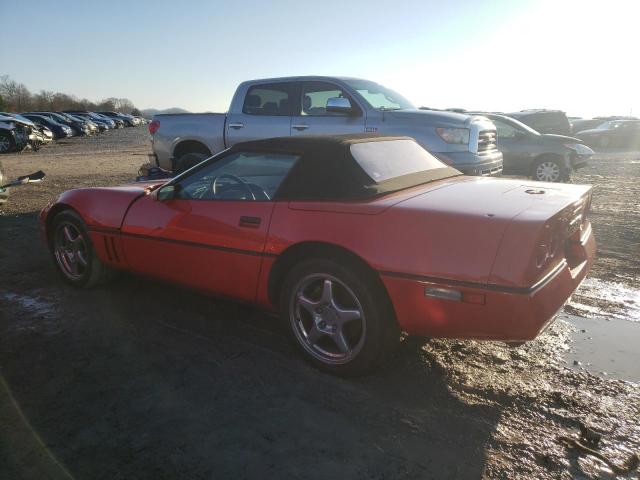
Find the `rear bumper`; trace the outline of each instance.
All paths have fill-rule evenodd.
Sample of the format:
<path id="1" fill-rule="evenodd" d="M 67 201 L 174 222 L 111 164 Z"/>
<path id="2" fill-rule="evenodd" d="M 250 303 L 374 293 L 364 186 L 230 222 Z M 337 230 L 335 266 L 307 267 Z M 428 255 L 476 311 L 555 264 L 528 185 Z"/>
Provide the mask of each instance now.
<path id="1" fill-rule="evenodd" d="M 496 151 L 486 155 L 481 155 L 470 152 L 440 152 L 434 153 L 439 159 L 459 170 L 466 175 L 479 176 L 490 176 L 501 175 L 503 168 L 503 157 L 501 151 Z"/>
<path id="2" fill-rule="evenodd" d="M 516 342 L 532 340 L 546 328 L 583 280 L 593 260 L 595 253 L 595 240 L 590 229 L 580 244 L 574 247 L 578 250 L 580 261 L 570 264 L 564 261 L 549 275 L 535 285 L 528 288 L 504 287 L 434 279 L 390 272 L 381 272 L 381 276 L 394 306 L 397 320 L 401 329 L 412 335 L 447 338 L 460 338 Z M 432 297 L 425 294 L 425 289 L 443 289 L 460 293 L 460 298 L 449 299 Z"/>

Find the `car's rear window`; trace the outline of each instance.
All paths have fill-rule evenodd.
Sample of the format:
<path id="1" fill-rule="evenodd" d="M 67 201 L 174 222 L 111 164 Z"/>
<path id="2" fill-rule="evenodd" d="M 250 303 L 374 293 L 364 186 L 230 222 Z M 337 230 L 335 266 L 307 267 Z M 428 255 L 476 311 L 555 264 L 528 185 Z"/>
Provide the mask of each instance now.
<path id="1" fill-rule="evenodd" d="M 357 143 L 350 145 L 350 150 L 353 157 L 359 165 L 374 182 L 378 183 L 402 176 L 447 167 L 444 164 L 412 140 L 395 140 Z"/>

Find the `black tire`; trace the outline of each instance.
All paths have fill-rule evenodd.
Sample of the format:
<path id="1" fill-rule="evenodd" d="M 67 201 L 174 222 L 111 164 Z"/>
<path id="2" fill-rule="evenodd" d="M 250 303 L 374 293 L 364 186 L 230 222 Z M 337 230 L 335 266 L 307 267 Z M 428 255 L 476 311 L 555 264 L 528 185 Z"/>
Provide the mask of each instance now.
<path id="1" fill-rule="evenodd" d="M 372 273 L 356 265 L 342 264 L 326 259 L 308 259 L 294 266 L 287 275 L 281 290 L 280 307 L 282 322 L 287 325 L 294 342 L 307 361 L 323 371 L 342 376 L 353 376 L 365 374 L 380 363 L 399 341 L 400 335 L 392 305 L 382 284 Z M 333 298 L 339 301 L 332 301 L 330 305 L 339 306 L 339 312 L 360 312 L 361 316 L 343 323 L 347 327 L 339 327 L 340 335 L 346 340 L 346 346 L 353 346 L 353 354 L 344 353 L 344 358 L 328 358 L 327 351 L 335 355 L 343 355 L 334 337 L 338 333 L 320 333 L 319 325 L 329 329 L 335 328 L 333 322 L 329 321 L 330 325 L 318 319 L 320 317 L 337 319 L 340 315 L 323 301 L 324 295 L 324 285 L 327 280 L 332 284 Z M 312 291 L 315 281 L 320 282 L 321 296 L 314 311 L 317 315 L 310 313 L 308 304 L 301 308 L 300 294 L 309 280 Z M 311 340 L 311 330 L 316 330 L 317 340 L 315 346 Z M 305 322 L 309 325 L 309 335 L 304 334 Z M 353 300 L 350 306 L 345 298 Z M 323 308 L 327 313 L 322 313 Z"/>
<path id="2" fill-rule="evenodd" d="M 565 182 L 569 180 L 569 172 L 566 167 L 564 161 L 561 157 L 553 156 L 543 156 L 534 162 L 531 171 L 531 177 L 533 180 L 545 182 Z"/>
<path id="3" fill-rule="evenodd" d="M 12 136 L 4 132 L 0 132 L 0 154 L 4 153 L 8 153 L 14 151 L 16 146 L 15 141 Z"/>
<path id="4" fill-rule="evenodd" d="M 178 174 L 183 172 L 189 169 L 203 161 L 211 156 L 204 153 L 193 152 L 184 154 L 176 161 L 174 173 Z"/>
<path id="5" fill-rule="evenodd" d="M 103 264 L 95 253 L 86 225 L 80 216 L 74 210 L 64 210 L 54 217 L 51 228 L 48 233 L 50 251 L 57 270 L 63 279 L 69 284 L 79 288 L 89 288 L 106 283 L 115 277 L 116 271 Z M 72 274 L 69 269 L 69 264 L 75 263 L 69 260 L 69 255 L 65 255 L 59 242 L 60 236 L 65 237 L 65 227 L 75 235 L 76 232 L 81 238 L 83 252 L 82 257 L 76 251 L 75 258 L 76 268 L 78 268 L 77 276 Z M 78 259 L 84 258 L 84 264 Z"/>

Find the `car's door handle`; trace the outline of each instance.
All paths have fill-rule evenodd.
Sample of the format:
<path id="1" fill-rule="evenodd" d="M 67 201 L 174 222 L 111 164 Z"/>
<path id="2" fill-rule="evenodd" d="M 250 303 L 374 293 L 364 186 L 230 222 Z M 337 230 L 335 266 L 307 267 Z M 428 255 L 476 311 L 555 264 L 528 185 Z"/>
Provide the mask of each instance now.
<path id="1" fill-rule="evenodd" d="M 249 228 L 257 228 L 260 226 L 261 222 L 261 218 L 259 217 L 245 216 L 240 216 L 239 226 Z"/>
<path id="2" fill-rule="evenodd" d="M 244 124 L 242 123 L 231 123 L 227 126 L 229 126 L 229 128 L 239 129 L 244 127 Z"/>
<path id="3" fill-rule="evenodd" d="M 301 124 L 295 124 L 297 125 L 293 125 L 290 127 L 300 131 L 309 128 L 309 125 Z"/>

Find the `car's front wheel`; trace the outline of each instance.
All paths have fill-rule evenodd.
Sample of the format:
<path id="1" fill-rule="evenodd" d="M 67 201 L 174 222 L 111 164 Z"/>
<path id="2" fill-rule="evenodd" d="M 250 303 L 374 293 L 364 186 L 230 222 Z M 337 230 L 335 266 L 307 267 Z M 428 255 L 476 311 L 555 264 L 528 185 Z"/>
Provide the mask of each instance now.
<path id="1" fill-rule="evenodd" d="M 54 217 L 52 227 L 49 233 L 51 253 L 57 269 L 63 278 L 73 286 L 89 288 L 107 281 L 113 277 L 114 270 L 104 265 L 95 253 L 86 225 L 80 216 L 72 210 L 66 210 L 59 213 Z"/>
<path id="2" fill-rule="evenodd" d="M 393 310 L 382 285 L 361 269 L 355 266 L 342 265 L 330 260 L 312 259 L 298 264 L 287 275 L 281 297 L 281 309 L 284 321 L 288 323 L 296 343 L 307 359 L 316 366 L 328 372 L 347 376 L 363 374 L 376 365 L 399 339 L 399 330 L 395 321 Z"/>
<path id="3" fill-rule="evenodd" d="M 555 157 L 544 157 L 534 163 L 532 170 L 532 179 L 537 181 L 548 182 L 561 182 L 569 180 L 569 173 L 566 168 L 563 161 Z"/>

